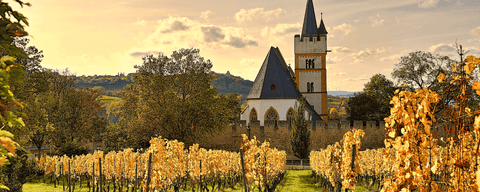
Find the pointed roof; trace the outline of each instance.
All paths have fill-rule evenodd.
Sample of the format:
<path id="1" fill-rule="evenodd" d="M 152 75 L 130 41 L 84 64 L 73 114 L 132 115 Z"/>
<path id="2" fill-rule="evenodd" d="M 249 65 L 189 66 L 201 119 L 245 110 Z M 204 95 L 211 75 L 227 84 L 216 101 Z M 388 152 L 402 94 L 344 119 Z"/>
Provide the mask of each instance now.
<path id="1" fill-rule="evenodd" d="M 318 29 L 318 34 L 328 34 L 328 32 L 326 30 L 323 20 L 322 16 L 321 15 L 321 20 L 320 25 Z M 323 15 L 323 13 L 320 14 Z"/>
<path id="2" fill-rule="evenodd" d="M 291 68 L 288 67 L 279 49 L 274 47 L 271 47 L 264 61 L 246 98 L 247 100 L 252 99 L 299 99 L 302 95 L 295 84 L 294 77 L 291 72 Z M 309 111 L 312 113 L 314 125 L 316 121 L 321 119 L 320 117 L 307 101 L 306 105 Z M 272 91 L 271 86 L 275 84 L 275 91 Z"/>
<path id="3" fill-rule="evenodd" d="M 290 98 L 299 98 L 302 94 L 297 90 L 292 76 L 285 61 L 278 48 L 271 47 L 259 71 L 246 99 L 255 99 Z M 270 90 L 272 85 L 276 86 L 275 87 L 275 91 Z"/>
<path id="4" fill-rule="evenodd" d="M 302 37 L 305 36 L 309 36 L 313 34 L 317 34 L 318 33 L 316 21 L 315 13 L 312 0 L 308 0 L 307 2 L 304 19 L 302 31 Z"/>

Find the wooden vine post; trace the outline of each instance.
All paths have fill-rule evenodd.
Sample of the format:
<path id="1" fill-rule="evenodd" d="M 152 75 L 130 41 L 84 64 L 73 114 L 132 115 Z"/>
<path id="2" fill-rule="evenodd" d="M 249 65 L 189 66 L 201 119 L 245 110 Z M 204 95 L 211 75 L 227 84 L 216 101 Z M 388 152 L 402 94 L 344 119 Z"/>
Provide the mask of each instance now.
<path id="1" fill-rule="evenodd" d="M 152 166 L 151 168 L 152 160 L 152 153 L 150 153 L 149 156 L 147 168 L 147 180 L 145 188 L 147 192 L 150 190 L 150 186 L 149 188 L 151 177 L 151 170 Z"/>
<path id="2" fill-rule="evenodd" d="M 92 186 L 93 190 L 91 191 L 95 192 L 95 164 L 93 161 L 93 164 L 92 169 L 93 167 L 92 174 Z"/>
<path id="3" fill-rule="evenodd" d="M 70 167 L 71 169 L 70 163 L 70 159 L 68 159 L 68 186 L 69 192 L 73 191 L 71 189 L 71 172 Z"/>
<path id="4" fill-rule="evenodd" d="M 245 192 L 247 192 L 246 176 L 244 165 L 244 156 L 243 158 L 244 154 L 243 149 L 240 149 L 240 155 L 242 170 L 243 181 L 244 187 Z"/>
<path id="5" fill-rule="evenodd" d="M 102 177 L 102 160 L 100 156 L 99 159 L 99 178 L 100 192 L 103 192 Z"/>

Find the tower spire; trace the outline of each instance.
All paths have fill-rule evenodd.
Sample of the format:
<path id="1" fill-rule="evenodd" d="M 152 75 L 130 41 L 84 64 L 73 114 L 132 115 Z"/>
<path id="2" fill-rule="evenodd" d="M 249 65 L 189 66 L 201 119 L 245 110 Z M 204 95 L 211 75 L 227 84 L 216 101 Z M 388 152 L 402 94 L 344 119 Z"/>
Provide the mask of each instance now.
<path id="1" fill-rule="evenodd" d="M 321 20 L 320 25 L 318 29 L 318 34 L 328 34 L 328 32 L 326 30 L 325 26 L 323 22 L 323 11 L 321 14 Z"/>
<path id="2" fill-rule="evenodd" d="M 308 0 L 307 2 L 304 19 L 302 30 L 302 37 L 307 36 L 309 36 L 313 34 L 317 34 L 318 33 L 315 15 L 313 4 L 312 0 Z"/>

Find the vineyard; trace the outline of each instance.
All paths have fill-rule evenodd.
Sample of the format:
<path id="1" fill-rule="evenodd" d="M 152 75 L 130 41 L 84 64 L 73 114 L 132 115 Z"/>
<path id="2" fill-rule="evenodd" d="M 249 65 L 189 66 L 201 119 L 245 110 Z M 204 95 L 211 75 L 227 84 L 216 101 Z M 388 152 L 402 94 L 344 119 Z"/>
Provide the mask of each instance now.
<path id="1" fill-rule="evenodd" d="M 68 184 L 62 187 L 74 192 L 75 183 L 79 182 L 82 188 L 82 183 L 92 191 L 121 191 L 125 188 L 135 191 L 174 191 L 190 189 L 194 191 L 218 191 L 228 187 L 232 187 L 241 182 L 249 191 L 257 188 L 262 191 L 275 191 L 276 187 L 283 178 L 285 172 L 286 152 L 270 148 L 268 142 L 261 143 L 255 138 L 249 140 L 246 135 L 242 135 L 243 139 L 239 152 L 231 152 L 220 150 L 207 150 L 195 144 L 186 149 L 183 142 L 165 140 L 160 138 L 153 138 L 150 142 L 151 146 L 144 153 L 134 152 L 132 148 L 117 152 L 113 151 L 105 154 L 101 151 L 97 151 L 93 154 L 70 157 L 46 156 L 36 160 L 37 168 L 45 171 L 44 181 L 49 178 L 55 185 L 61 180 Z"/>
<path id="2" fill-rule="evenodd" d="M 361 130 L 353 130 L 345 134 L 342 140 L 319 151 L 312 151 L 310 155 L 310 162 L 316 179 L 324 189 L 340 191 L 342 187 L 354 190 L 358 179 L 369 185 L 377 184 L 376 189 L 383 191 L 479 191 L 480 174 L 478 161 L 480 144 L 480 109 L 474 111 L 466 106 L 467 98 L 472 96 L 474 91 L 480 96 L 480 82 L 469 83 L 471 72 L 480 64 L 480 60 L 471 55 L 465 59 L 466 65 L 453 65 L 453 73 L 439 74 L 437 79 L 443 85 L 443 94 L 452 89 L 459 88 L 460 95 L 454 95 L 455 104 L 440 103 L 441 95 L 428 89 L 418 89 L 414 92 L 397 90 L 390 104 L 393 104 L 390 117 L 385 118 L 387 133 L 384 148 L 362 151 L 358 151 L 361 146 L 361 139 L 365 133 Z M 449 134 L 447 138 L 437 139 L 431 130 L 439 128 L 433 126 L 436 121 L 435 111 L 437 107 L 443 108 L 443 117 L 449 125 L 445 129 Z"/>

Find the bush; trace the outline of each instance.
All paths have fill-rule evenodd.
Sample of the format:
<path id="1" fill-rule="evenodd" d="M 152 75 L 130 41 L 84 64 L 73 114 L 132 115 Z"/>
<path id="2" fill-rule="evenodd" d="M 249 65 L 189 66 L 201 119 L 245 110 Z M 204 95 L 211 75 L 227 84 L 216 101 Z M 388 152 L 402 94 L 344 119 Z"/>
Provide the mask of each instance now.
<path id="1" fill-rule="evenodd" d="M 11 157 L 8 157 L 9 164 L 3 167 L 2 168 L 2 172 L 5 186 L 7 186 L 10 190 L 1 189 L 2 192 L 22 192 L 22 185 L 27 182 L 27 180 L 33 177 L 36 173 L 35 168 L 35 164 L 34 160 L 29 160 L 29 152 L 21 147 L 15 148 L 15 156 Z"/>

